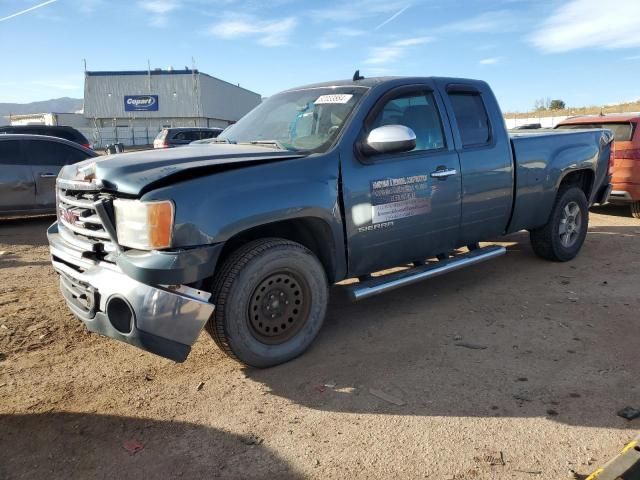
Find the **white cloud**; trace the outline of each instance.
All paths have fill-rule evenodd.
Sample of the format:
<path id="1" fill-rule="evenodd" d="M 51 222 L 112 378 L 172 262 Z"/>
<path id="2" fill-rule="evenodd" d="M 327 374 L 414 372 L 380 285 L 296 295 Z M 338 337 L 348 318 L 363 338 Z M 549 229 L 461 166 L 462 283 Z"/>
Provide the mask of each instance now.
<path id="1" fill-rule="evenodd" d="M 470 33 L 498 33 L 511 32 L 517 30 L 517 18 L 509 11 L 503 10 L 488 12 L 456 22 L 451 23 L 444 25 L 437 30 L 445 32 Z"/>
<path id="2" fill-rule="evenodd" d="M 630 56 L 624 57 L 624 60 L 631 61 L 640 60 L 640 55 L 632 55 L 634 56 Z"/>
<path id="3" fill-rule="evenodd" d="M 428 43 L 434 40 L 432 37 L 422 36 L 424 37 L 418 37 L 410 38 L 398 41 L 396 41 L 393 45 L 401 47 L 413 46 Z"/>
<path id="4" fill-rule="evenodd" d="M 168 19 L 167 15 L 182 6 L 181 0 L 142 0 L 138 2 L 139 7 L 147 12 L 151 15 L 150 22 L 151 25 L 157 27 L 164 27 L 168 23 Z"/>
<path id="5" fill-rule="evenodd" d="M 551 15 L 529 38 L 530 42 L 536 47 L 544 52 L 551 53 L 560 53 L 585 48 L 610 49 L 640 47 L 640 0 L 617 0 L 612 4 L 604 6 L 601 0 L 569 0 L 554 11 Z"/>
<path id="6" fill-rule="evenodd" d="M 396 41 L 387 46 L 381 47 L 375 47 L 370 50 L 369 56 L 365 61 L 366 64 L 375 65 L 379 65 L 392 62 L 402 57 L 408 48 L 433 41 L 433 37 L 415 37 Z"/>
<path id="7" fill-rule="evenodd" d="M 287 17 L 276 20 L 260 20 L 253 16 L 247 15 L 235 15 L 228 18 L 215 24 L 209 28 L 209 33 L 220 38 L 227 39 L 232 39 L 246 37 L 256 37 L 259 44 L 271 47 L 284 45 L 288 43 L 289 36 L 298 23 L 295 17 Z"/>
<path id="8" fill-rule="evenodd" d="M 179 1 L 175 0 L 144 0 L 138 3 L 141 8 L 151 13 L 158 15 L 165 15 L 178 8 L 179 6 Z"/>
<path id="9" fill-rule="evenodd" d="M 479 64 L 484 65 L 493 65 L 501 62 L 503 58 L 501 57 L 491 57 L 489 58 L 485 58 L 479 61 Z"/>
<path id="10" fill-rule="evenodd" d="M 338 43 L 329 41 L 321 41 L 317 46 L 319 49 L 324 50 L 328 50 L 333 49 L 338 47 L 339 45 Z"/>
<path id="11" fill-rule="evenodd" d="M 339 22 L 337 21 L 349 22 L 365 18 L 383 14 L 393 14 L 408 6 L 407 0 L 343 0 L 326 8 L 310 10 L 310 14 L 313 19 L 321 21 L 326 21 Z"/>

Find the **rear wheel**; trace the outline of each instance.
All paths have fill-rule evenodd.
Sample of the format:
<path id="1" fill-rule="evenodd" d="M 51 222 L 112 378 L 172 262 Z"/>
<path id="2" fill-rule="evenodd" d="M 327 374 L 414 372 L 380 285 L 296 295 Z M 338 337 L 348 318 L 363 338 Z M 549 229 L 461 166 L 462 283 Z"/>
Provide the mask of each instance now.
<path id="1" fill-rule="evenodd" d="M 631 214 L 634 218 L 640 219 L 640 201 L 635 201 L 630 204 L 630 208 Z"/>
<path id="2" fill-rule="evenodd" d="M 216 308 L 214 315 L 207 327 L 219 347 L 231 357 L 247 365 L 260 368 L 270 367 L 293 359 L 305 351 L 316 336 L 322 326 L 328 300 L 328 288 L 326 276 L 322 265 L 312 252 L 300 244 L 280 239 L 261 239 L 243 246 L 228 257 L 214 281 L 213 298 Z"/>
<path id="3" fill-rule="evenodd" d="M 549 260 L 562 262 L 571 260 L 578 254 L 585 240 L 588 228 L 588 204 L 584 192 L 576 187 L 562 187 L 559 191 L 548 223 L 540 228 L 530 231 L 530 239 L 534 252 L 539 256 Z"/>

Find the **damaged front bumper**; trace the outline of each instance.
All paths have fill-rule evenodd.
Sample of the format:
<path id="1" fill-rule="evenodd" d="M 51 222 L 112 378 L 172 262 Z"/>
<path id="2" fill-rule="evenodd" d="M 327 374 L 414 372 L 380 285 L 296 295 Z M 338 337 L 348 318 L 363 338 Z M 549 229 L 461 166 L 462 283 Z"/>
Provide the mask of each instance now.
<path id="1" fill-rule="evenodd" d="M 63 240 L 58 229 L 58 223 L 54 223 L 47 231 L 53 267 L 60 276 L 60 286 L 69 308 L 85 325 L 88 330 L 122 341 L 167 358 L 180 362 L 185 360 L 203 328 L 213 313 L 215 306 L 208 301 L 211 294 L 183 285 L 150 285 L 139 281 L 124 273 L 118 265 L 96 260 Z"/>

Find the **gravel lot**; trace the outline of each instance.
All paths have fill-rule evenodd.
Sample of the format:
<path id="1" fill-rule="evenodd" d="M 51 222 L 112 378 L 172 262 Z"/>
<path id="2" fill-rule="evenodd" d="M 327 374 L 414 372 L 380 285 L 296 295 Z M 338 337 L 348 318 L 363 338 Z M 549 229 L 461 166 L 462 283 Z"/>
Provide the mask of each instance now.
<path id="1" fill-rule="evenodd" d="M 9 221 L 0 223 L 0 411 L 0 478 L 284 478 L 566 479 L 571 468 L 584 475 L 615 454 L 640 429 L 640 420 L 626 421 L 615 414 L 627 404 L 640 408 L 640 315 L 640 222 L 626 216 L 626 211 L 608 209 L 591 212 L 591 231 L 579 259 L 566 264 L 551 264 L 533 257 L 525 232 L 499 240 L 509 247 L 506 257 L 352 305 L 338 286 L 334 288 L 325 326 L 309 352 L 293 362 L 265 371 L 246 369 L 222 355 L 204 332 L 186 363 L 177 364 L 84 331 L 64 306 L 48 258 L 45 230 L 52 218 Z"/>

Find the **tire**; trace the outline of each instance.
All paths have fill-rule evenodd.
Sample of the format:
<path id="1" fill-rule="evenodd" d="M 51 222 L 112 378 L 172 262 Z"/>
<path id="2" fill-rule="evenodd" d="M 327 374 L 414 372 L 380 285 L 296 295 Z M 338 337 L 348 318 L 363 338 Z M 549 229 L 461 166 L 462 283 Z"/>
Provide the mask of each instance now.
<path id="1" fill-rule="evenodd" d="M 565 262 L 571 260 L 577 256 L 584 242 L 588 229 L 589 213 L 587 200 L 584 193 L 579 187 L 566 186 L 559 189 L 548 223 L 541 227 L 530 231 L 530 239 L 534 251 L 539 257 L 556 262 Z"/>
<path id="2" fill-rule="evenodd" d="M 640 219 L 640 201 L 635 201 L 630 204 L 630 210 L 632 217 L 637 218 L 635 219 Z"/>
<path id="3" fill-rule="evenodd" d="M 323 266 L 311 251 L 298 243 L 276 238 L 255 240 L 243 246 L 227 257 L 214 279 L 212 295 L 216 308 L 207 328 L 218 346 L 230 357 L 251 367 L 266 368 L 286 362 L 302 354 L 316 337 L 323 323 L 328 302 L 328 284 Z"/>

